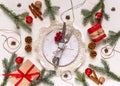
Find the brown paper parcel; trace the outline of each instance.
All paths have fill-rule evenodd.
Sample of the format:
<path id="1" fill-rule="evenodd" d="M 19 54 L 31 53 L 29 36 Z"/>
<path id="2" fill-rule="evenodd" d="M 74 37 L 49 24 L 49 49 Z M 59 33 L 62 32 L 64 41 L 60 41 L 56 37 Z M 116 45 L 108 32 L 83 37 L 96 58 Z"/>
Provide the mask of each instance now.
<path id="1" fill-rule="evenodd" d="M 25 74 L 30 68 L 33 64 L 31 61 L 27 60 L 27 61 L 23 63 L 21 67 L 18 69 L 20 70 Z M 25 78 L 23 78 L 21 82 L 20 82 L 18 86 L 29 86 L 30 81 L 29 81 Z M 9 81 L 14 84 L 15 84 L 23 77 L 20 78 L 10 77 Z M 30 72 L 28 74 L 34 73 L 37 72 L 41 72 L 38 70 L 39 69 L 34 66 Z M 39 78 L 40 76 L 40 74 L 32 76 L 31 80 L 34 80 Z M 18 73 L 19 75 L 19 72 L 17 71 L 13 73 Z"/>

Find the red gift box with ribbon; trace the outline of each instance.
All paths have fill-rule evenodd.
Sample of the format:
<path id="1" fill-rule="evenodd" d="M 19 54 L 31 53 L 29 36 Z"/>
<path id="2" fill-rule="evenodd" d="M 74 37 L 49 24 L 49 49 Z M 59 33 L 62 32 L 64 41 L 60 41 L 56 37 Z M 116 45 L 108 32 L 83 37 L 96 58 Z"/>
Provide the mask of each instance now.
<path id="1" fill-rule="evenodd" d="M 40 72 L 31 61 L 27 60 L 26 62 L 22 64 L 20 68 L 15 72 L 10 74 L 3 74 L 3 76 L 11 76 L 9 80 L 11 82 L 15 85 L 13 86 L 29 86 L 29 82 L 30 83 L 34 80 L 39 78 L 40 76 Z"/>
<path id="2" fill-rule="evenodd" d="M 102 30 L 102 25 L 100 24 L 95 24 L 95 25 L 88 29 L 88 32 L 90 36 L 93 41 L 94 42 L 98 42 L 104 38 L 106 37 L 106 35 L 103 29 Z"/>

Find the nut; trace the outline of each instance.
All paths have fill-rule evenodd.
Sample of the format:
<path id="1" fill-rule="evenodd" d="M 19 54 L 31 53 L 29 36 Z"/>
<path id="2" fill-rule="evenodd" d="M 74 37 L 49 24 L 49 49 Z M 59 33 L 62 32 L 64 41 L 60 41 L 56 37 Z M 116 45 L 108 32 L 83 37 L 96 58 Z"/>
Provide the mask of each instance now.
<path id="1" fill-rule="evenodd" d="M 91 52 L 90 50 L 90 55 L 93 59 L 94 58 L 97 56 L 97 52 L 93 50 Z"/>
<path id="2" fill-rule="evenodd" d="M 42 3 L 41 1 L 37 1 L 36 0 L 35 5 L 38 9 L 41 9 Z"/>
<path id="3" fill-rule="evenodd" d="M 88 44 L 88 48 L 91 49 L 95 49 L 96 45 L 96 43 L 92 42 Z"/>

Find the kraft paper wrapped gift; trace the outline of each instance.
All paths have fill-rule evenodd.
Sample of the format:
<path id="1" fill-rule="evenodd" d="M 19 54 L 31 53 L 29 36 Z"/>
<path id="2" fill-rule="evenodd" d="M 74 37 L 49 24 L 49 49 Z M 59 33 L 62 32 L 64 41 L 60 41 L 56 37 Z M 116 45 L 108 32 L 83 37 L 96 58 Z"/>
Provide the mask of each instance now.
<path id="1" fill-rule="evenodd" d="M 15 72 L 8 75 L 11 76 L 9 80 L 10 82 L 14 84 L 14 86 L 29 86 L 30 83 L 34 80 L 39 78 L 40 76 L 40 72 L 31 61 L 28 60 L 22 64 L 21 67 Z"/>

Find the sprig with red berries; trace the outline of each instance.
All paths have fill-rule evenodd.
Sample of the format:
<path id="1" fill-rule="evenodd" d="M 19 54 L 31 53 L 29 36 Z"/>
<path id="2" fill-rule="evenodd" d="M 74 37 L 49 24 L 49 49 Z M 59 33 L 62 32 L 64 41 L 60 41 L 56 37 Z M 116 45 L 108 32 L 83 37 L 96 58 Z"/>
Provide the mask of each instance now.
<path id="1" fill-rule="evenodd" d="M 81 13 L 84 17 L 83 20 L 83 25 L 85 26 L 86 25 L 90 22 L 92 25 L 96 23 L 97 22 L 101 23 L 103 18 L 105 18 L 107 21 L 109 19 L 109 15 L 105 13 L 105 7 L 104 0 L 100 0 L 92 9 L 91 11 L 87 9 L 83 9 L 82 8 Z"/>
<path id="2" fill-rule="evenodd" d="M 0 4 L 0 8 L 11 18 L 16 25 L 16 28 L 19 29 L 20 29 L 20 26 L 24 28 L 26 30 L 31 32 L 32 31 L 28 24 L 32 23 L 29 21 L 32 19 L 28 18 L 30 19 L 25 22 L 29 23 L 27 24 L 22 20 L 27 16 L 28 16 L 29 13 L 28 12 L 24 12 L 24 13 L 18 15 L 11 10 L 7 9 L 9 8 L 7 7 L 3 4 Z"/>

